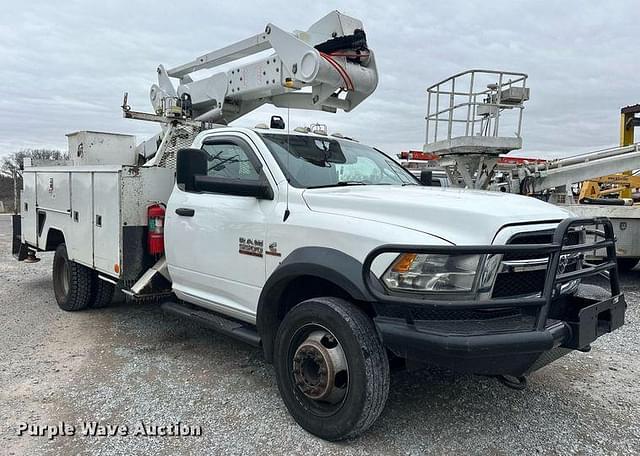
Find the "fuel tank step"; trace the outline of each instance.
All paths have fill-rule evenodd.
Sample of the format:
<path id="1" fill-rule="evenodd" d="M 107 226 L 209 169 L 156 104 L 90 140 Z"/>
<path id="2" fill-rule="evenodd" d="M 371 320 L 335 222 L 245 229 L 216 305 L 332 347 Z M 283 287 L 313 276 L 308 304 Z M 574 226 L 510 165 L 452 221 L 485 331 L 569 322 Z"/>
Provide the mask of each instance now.
<path id="1" fill-rule="evenodd" d="M 203 308 L 184 303 L 172 301 L 166 301 L 160 305 L 163 311 L 182 317 L 188 318 L 198 322 L 228 336 L 238 339 L 254 346 L 259 347 L 261 343 L 260 338 L 255 328 L 247 324 L 221 315 Z"/>

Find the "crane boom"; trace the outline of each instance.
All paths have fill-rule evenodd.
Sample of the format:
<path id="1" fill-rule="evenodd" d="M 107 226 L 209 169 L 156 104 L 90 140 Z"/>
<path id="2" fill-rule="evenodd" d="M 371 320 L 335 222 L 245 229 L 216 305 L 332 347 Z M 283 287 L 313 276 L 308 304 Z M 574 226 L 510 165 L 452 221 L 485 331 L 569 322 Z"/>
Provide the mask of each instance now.
<path id="1" fill-rule="evenodd" d="M 158 83 L 152 86 L 150 97 L 156 114 L 199 121 L 224 123 L 237 119 L 267 102 L 279 107 L 287 107 L 335 112 L 339 109 L 346 111 L 352 110 L 376 89 L 378 78 L 373 53 L 368 49 L 362 23 L 358 20 L 334 11 L 312 25 L 307 32 L 286 32 L 270 22 L 263 32 L 201 56 L 189 62 L 167 70 L 162 65 L 158 67 Z M 193 73 L 207 69 L 219 69 L 224 64 L 232 67 L 198 80 L 192 78 Z M 234 65 L 237 61 L 255 55 L 256 61 Z M 256 55 L 271 49 L 272 53 L 264 58 Z M 174 88 L 171 78 L 179 79 L 178 88 Z"/>
<path id="2" fill-rule="evenodd" d="M 541 164 L 529 165 L 530 169 L 534 178 L 534 190 L 539 191 L 564 186 L 569 186 L 573 183 L 581 182 L 615 173 L 625 169 L 637 169 L 640 162 L 640 143 L 612 148 L 552 161 Z"/>
<path id="3" fill-rule="evenodd" d="M 374 55 L 368 47 L 362 21 L 333 10 L 312 25 L 306 32 L 296 31 L 288 33 L 270 22 L 262 32 L 167 70 L 160 64 L 157 69 L 158 82 L 150 87 L 150 99 L 155 113 L 133 111 L 127 103 L 127 93 L 122 106 L 124 117 L 161 123 L 163 131 L 137 146 L 138 154 L 146 160 L 145 166 L 174 166 L 176 149 L 181 145 L 188 145 L 198 132 L 215 124 L 226 124 L 268 103 L 278 107 L 315 110 L 335 113 L 338 109 L 349 112 L 375 91 L 379 80 Z M 194 73 L 203 70 L 219 70 L 201 79 L 193 79 Z M 247 63 L 244 59 L 252 56 L 256 59 Z M 177 89 L 171 79 L 178 79 Z M 268 50 L 274 51 L 265 56 Z"/>

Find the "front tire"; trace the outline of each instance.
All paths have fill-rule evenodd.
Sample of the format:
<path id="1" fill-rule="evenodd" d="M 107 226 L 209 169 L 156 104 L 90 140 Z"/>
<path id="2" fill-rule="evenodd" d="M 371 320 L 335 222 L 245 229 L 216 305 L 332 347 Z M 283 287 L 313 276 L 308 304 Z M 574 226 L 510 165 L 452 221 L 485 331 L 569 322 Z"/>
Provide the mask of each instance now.
<path id="1" fill-rule="evenodd" d="M 389 391 L 389 365 L 385 350 L 369 317 L 350 302 L 337 298 L 324 297 L 307 300 L 297 305 L 286 315 L 278 330 L 275 343 L 275 369 L 279 391 L 288 410 L 298 424 L 311 433 L 326 440 L 335 441 L 355 437 L 368 429 L 375 421 L 383 410 Z"/>
<path id="2" fill-rule="evenodd" d="M 63 242 L 57 248 L 54 255 L 52 272 L 54 293 L 57 302 L 60 308 L 66 311 L 76 311 L 86 309 L 90 302 L 93 278 L 92 271 L 86 267 L 70 260 L 67 254 L 66 246 Z"/>

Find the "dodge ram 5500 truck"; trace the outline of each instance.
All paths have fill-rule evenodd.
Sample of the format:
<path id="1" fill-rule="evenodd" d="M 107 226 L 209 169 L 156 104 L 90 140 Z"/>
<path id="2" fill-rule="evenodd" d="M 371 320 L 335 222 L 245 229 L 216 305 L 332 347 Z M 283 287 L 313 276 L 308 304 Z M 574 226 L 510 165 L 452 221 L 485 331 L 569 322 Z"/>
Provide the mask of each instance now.
<path id="1" fill-rule="evenodd" d="M 109 304 L 115 286 L 134 298 L 157 297 L 165 309 L 206 323 L 225 333 L 260 347 L 274 367 L 280 393 L 293 418 L 309 432 L 328 440 L 347 439 L 365 431 L 382 412 L 389 390 L 389 356 L 413 359 L 463 372 L 521 377 L 573 350 L 587 351 L 593 341 L 623 325 L 626 304 L 618 282 L 613 232 L 608 219 L 576 219 L 561 208 L 530 198 L 500 193 L 424 186 L 393 159 L 378 150 L 349 139 L 303 131 L 285 131 L 282 119 L 272 118 L 271 127 L 247 128 L 220 126 L 203 130 L 195 119 L 221 108 L 218 103 L 200 103 L 188 71 L 206 62 L 228 61 L 228 55 L 245 56 L 255 39 L 165 73 L 183 82 L 177 94 L 158 86 L 151 93 L 166 92 L 155 114 L 134 113 L 125 105 L 125 115 L 166 121 L 159 147 L 150 154 L 147 143 L 135 149 L 131 137 L 85 132 L 68 136 L 73 166 L 25 167 L 21 214 L 14 218 L 14 255 L 32 261 L 37 252 L 54 251 L 53 286 L 58 305 L 67 312 Z M 345 79 L 374 80 L 372 54 L 363 60 L 365 45 L 358 39 L 361 23 L 334 12 L 319 22 L 328 30 L 320 35 L 317 23 L 307 32 L 317 40 L 287 34 L 299 57 L 262 59 L 263 70 L 280 74 L 271 102 L 282 103 L 304 76 L 320 99 L 306 96 L 299 102 L 346 109 L 363 98 L 333 100 L 325 85 L 349 86 Z M 243 109 L 242 97 L 258 90 L 235 84 L 223 103 L 236 102 L 230 114 Z M 597 266 L 583 262 L 584 251 L 604 250 L 606 260 Z M 608 290 L 584 283 L 589 277 L 607 274 Z M 224 82 L 234 78 L 249 74 L 242 69 L 226 72 Z M 318 89 L 315 77 L 333 70 L 339 79 L 324 77 Z M 325 43 L 346 38 L 336 51 Z M 158 68 L 160 85 L 166 80 L 164 69 Z M 271 44 L 282 55 L 278 40 Z M 145 166 L 136 163 L 144 155 Z"/>

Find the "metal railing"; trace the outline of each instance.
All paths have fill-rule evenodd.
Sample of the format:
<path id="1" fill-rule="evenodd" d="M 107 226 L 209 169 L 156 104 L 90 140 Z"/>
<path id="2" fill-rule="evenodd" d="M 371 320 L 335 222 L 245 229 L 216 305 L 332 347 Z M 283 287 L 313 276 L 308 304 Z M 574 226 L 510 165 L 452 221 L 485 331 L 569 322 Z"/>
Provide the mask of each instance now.
<path id="1" fill-rule="evenodd" d="M 503 110 L 516 111 L 515 130 L 513 134 L 519 138 L 522 126 L 523 103 L 529 98 L 529 90 L 526 85 L 527 75 L 523 73 L 489 70 L 473 69 L 459 73 L 430 86 L 427 90 L 428 98 L 426 120 L 426 138 L 425 143 L 429 144 L 459 136 L 513 136 L 501 134 L 501 121 L 504 115 Z M 440 123 L 445 123 L 444 135 Z"/>

